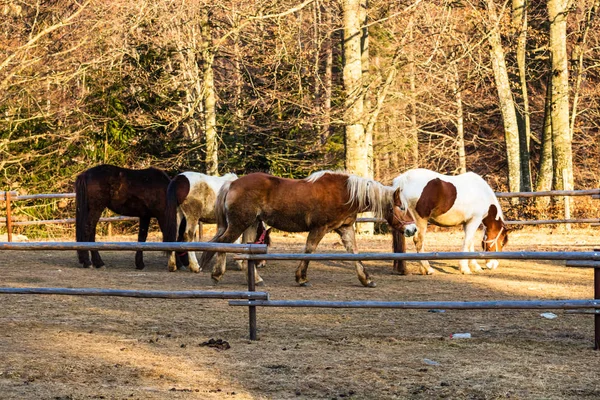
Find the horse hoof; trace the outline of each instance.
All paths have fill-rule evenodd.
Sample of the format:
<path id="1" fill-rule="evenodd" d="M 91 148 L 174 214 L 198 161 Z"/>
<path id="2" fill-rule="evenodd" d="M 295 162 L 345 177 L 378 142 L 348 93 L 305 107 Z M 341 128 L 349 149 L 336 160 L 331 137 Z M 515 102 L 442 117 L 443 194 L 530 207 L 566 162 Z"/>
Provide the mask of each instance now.
<path id="1" fill-rule="evenodd" d="M 87 269 L 92 268 L 92 264 L 82 264 L 81 268 Z"/>
<path id="2" fill-rule="evenodd" d="M 101 270 L 106 269 L 105 264 L 101 264 L 103 265 L 96 266 L 96 268 L 97 270 Z"/>
<path id="3" fill-rule="evenodd" d="M 462 269 L 459 271 L 463 274 L 468 275 L 472 274 L 471 270 L 469 269 Z"/>
<path id="4" fill-rule="evenodd" d="M 299 283 L 299 286 L 304 287 L 311 287 L 312 285 L 311 283 L 307 281 L 308 282 L 305 282 Z"/>
<path id="5" fill-rule="evenodd" d="M 267 285 L 263 282 L 265 281 L 258 281 L 260 282 L 256 282 L 255 285 L 256 286 L 258 286 L 263 287 Z"/>
<path id="6" fill-rule="evenodd" d="M 215 277 L 211 277 L 211 282 L 212 286 L 217 286 L 219 284 L 219 280 L 214 278 Z"/>
<path id="7" fill-rule="evenodd" d="M 372 281 L 370 282 L 369 282 L 364 286 L 371 288 L 375 288 L 377 286 L 376 282 Z"/>

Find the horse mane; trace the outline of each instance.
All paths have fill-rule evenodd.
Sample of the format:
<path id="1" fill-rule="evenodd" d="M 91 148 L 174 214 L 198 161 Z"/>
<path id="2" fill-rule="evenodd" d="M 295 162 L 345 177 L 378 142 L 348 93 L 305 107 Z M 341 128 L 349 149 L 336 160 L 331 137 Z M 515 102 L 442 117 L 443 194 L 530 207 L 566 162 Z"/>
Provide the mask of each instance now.
<path id="1" fill-rule="evenodd" d="M 316 181 L 322 177 L 326 174 L 335 174 L 340 175 L 349 176 L 349 174 L 343 171 L 335 170 L 337 171 L 329 170 L 321 170 L 323 171 L 318 171 L 313 173 L 304 179 L 307 182 L 312 183 Z"/>
<path id="2" fill-rule="evenodd" d="M 394 189 L 384 185 L 372 179 L 364 178 L 341 171 L 324 170 L 313 173 L 304 180 L 308 182 L 315 182 L 326 174 L 333 174 L 347 176 L 347 186 L 349 198 L 348 204 L 356 203 L 359 212 L 372 211 L 376 218 L 385 218 L 387 206 L 393 202 L 393 197 Z"/>
<path id="3" fill-rule="evenodd" d="M 359 210 L 359 212 L 372 211 L 376 218 L 385 218 L 386 213 L 388 206 L 392 204 L 394 189 L 374 180 L 349 174 L 347 183 L 349 195 L 349 202 L 356 202 Z"/>
<path id="4" fill-rule="evenodd" d="M 223 175 L 220 177 L 226 180 L 234 180 L 238 178 L 238 177 L 235 173 L 231 173 L 231 172 Z"/>

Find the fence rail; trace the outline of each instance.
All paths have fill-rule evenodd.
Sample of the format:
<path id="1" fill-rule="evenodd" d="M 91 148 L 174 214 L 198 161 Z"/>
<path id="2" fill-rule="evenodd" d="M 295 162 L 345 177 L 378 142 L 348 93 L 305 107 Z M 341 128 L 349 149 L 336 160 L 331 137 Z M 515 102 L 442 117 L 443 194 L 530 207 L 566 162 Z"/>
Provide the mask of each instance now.
<path id="1" fill-rule="evenodd" d="M 76 222 L 75 218 L 58 219 L 48 220 L 14 221 L 12 219 L 10 209 L 11 209 L 10 202 L 13 201 L 39 199 L 64 198 L 75 198 L 75 193 L 19 195 L 16 191 L 9 191 L 5 192 L 0 192 L 0 200 L 6 202 L 7 217 L 0 217 L 0 223 L 6 224 L 10 242 L 13 226 L 43 225 L 46 224 L 72 224 Z M 499 192 L 495 193 L 498 198 L 512 198 L 517 197 L 526 198 L 550 196 L 590 196 L 593 198 L 600 198 L 600 189 L 589 189 L 585 190 L 559 190 L 536 192 Z M 542 220 L 504 221 L 508 225 L 535 225 L 558 224 L 570 224 L 574 223 L 589 224 L 596 226 L 600 226 L 600 218 L 592 218 L 578 219 L 564 218 L 566 219 Z M 136 221 L 140 219 L 136 217 L 118 216 L 100 218 L 100 222 Z M 383 223 L 387 221 L 376 218 L 357 218 L 356 223 L 366 223 L 370 222 Z"/>
<path id="2" fill-rule="evenodd" d="M 183 291 L 134 290 L 109 289 L 95 288 L 40 288 L 31 287 L 27 288 L 0 288 L 0 294 L 33 294 L 56 295 L 102 296 L 140 298 L 186 299 L 244 299 L 265 300 L 269 300 L 269 294 L 265 292 L 255 292 L 243 291 L 239 292 L 231 291 L 201 291 L 197 290 Z"/>

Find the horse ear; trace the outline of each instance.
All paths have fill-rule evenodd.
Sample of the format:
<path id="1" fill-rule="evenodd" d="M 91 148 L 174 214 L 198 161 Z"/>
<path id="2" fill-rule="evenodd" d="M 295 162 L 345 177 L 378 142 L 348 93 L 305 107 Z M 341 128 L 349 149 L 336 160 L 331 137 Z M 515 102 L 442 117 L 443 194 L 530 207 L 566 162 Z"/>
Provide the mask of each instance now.
<path id="1" fill-rule="evenodd" d="M 402 200 L 401 202 L 400 195 L 400 188 L 397 188 L 394 192 L 393 196 L 393 200 L 394 206 L 397 206 L 403 209 Z"/>
<path id="2" fill-rule="evenodd" d="M 486 223 L 490 223 L 494 220 L 497 219 L 498 214 L 498 210 L 495 204 L 490 204 L 487 215 L 483 219 L 484 224 Z"/>

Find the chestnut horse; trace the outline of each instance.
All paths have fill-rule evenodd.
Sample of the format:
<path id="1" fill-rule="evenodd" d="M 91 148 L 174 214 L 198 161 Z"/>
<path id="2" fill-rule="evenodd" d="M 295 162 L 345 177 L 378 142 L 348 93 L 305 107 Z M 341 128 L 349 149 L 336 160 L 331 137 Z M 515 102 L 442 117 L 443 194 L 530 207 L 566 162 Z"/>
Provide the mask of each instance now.
<path id="1" fill-rule="evenodd" d="M 155 168 L 136 170 L 111 165 L 103 164 L 91 168 L 78 175 L 75 182 L 76 200 L 76 242 L 95 242 L 96 227 L 103 211 L 107 208 L 119 215 L 139 217 L 139 228 L 138 241 L 142 243 L 146 240 L 151 217 L 157 218 L 160 229 L 164 233 L 167 219 L 165 215 L 167 190 L 170 180 L 169 176 L 163 171 Z M 85 269 L 93 265 L 98 268 L 105 265 L 98 251 L 91 251 L 91 262 L 89 256 L 89 252 L 80 250 L 78 254 L 79 261 Z M 135 264 L 137 269 L 145 268 L 142 251 L 136 251 Z"/>
<path id="2" fill-rule="evenodd" d="M 313 174 L 304 179 L 290 179 L 277 177 L 263 173 L 253 173 L 240 178 L 223 186 L 217 197 L 216 210 L 218 232 L 211 242 L 230 243 L 237 239 L 244 230 L 262 220 L 271 227 L 288 232 L 309 232 L 304 253 L 312 253 L 327 232 L 334 231 L 339 234 L 347 252 L 357 253 L 354 225 L 358 213 L 372 211 L 376 216 L 385 218 L 394 228 L 403 230 L 408 237 L 416 231 L 414 225 L 406 226 L 408 221 L 403 220 L 398 216 L 406 216 L 393 202 L 394 189 L 383 185 L 373 180 L 339 172 L 322 171 Z M 377 286 L 365 269 L 361 261 L 357 261 L 355 266 L 359 281 L 365 286 L 373 287 Z M 296 272 L 296 282 L 302 286 L 308 286 L 307 272 L 309 261 L 301 260 Z M 225 265 L 220 254 L 212 273 L 213 283 L 219 283 L 225 271 Z M 201 267 L 206 266 L 216 252 L 204 252 L 200 261 Z M 261 284 L 263 279 L 256 273 L 256 283 Z"/>
<path id="3" fill-rule="evenodd" d="M 424 240 L 428 222 L 443 227 L 463 225 L 465 236 L 462 251 L 474 251 L 474 236 L 479 226 L 483 223 L 484 231 L 482 246 L 485 251 L 502 251 L 508 240 L 508 231 L 504 221 L 501 208 L 494 192 L 484 179 L 472 172 L 454 176 L 448 176 L 426 169 L 414 169 L 401 174 L 393 180 L 393 185 L 400 200 L 414 219 L 417 227 L 417 234 L 413 237 L 417 252 L 423 252 Z M 474 272 L 481 272 L 481 267 L 476 260 L 460 260 L 459 265 L 461 274 L 470 274 L 472 268 Z M 432 274 L 434 271 L 426 260 L 421 260 L 421 274 Z M 498 266 L 498 260 L 489 260 L 485 265 L 492 270 Z"/>
<path id="4" fill-rule="evenodd" d="M 183 242 L 189 242 L 195 241 L 197 232 L 198 241 L 202 241 L 202 223 L 216 223 L 215 204 L 217 194 L 223 185 L 237 179 L 237 174 L 229 173 L 222 176 L 212 176 L 201 173 L 188 171 L 177 175 L 172 179 L 167 188 L 166 225 L 166 233 L 163 238 L 163 242 L 171 242 L 176 240 L 177 228 L 182 220 L 187 220 L 187 225 L 183 234 Z M 268 233 L 261 224 L 255 228 L 244 233 L 244 242 L 260 240 L 258 241 L 268 244 L 269 238 Z M 200 268 L 194 252 L 188 252 L 189 258 L 189 267 L 191 272 L 200 272 Z M 171 252 L 168 263 L 168 271 L 177 271 L 175 252 Z M 241 268 L 243 263 L 239 262 Z"/>

